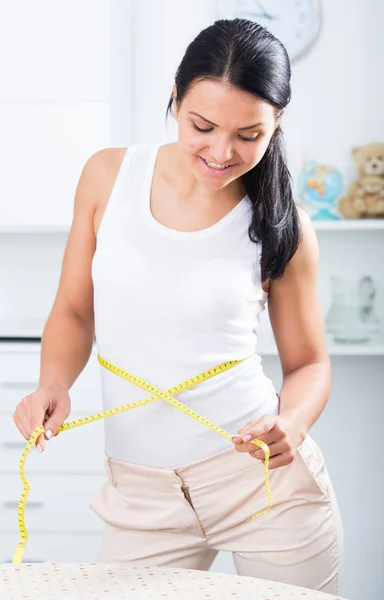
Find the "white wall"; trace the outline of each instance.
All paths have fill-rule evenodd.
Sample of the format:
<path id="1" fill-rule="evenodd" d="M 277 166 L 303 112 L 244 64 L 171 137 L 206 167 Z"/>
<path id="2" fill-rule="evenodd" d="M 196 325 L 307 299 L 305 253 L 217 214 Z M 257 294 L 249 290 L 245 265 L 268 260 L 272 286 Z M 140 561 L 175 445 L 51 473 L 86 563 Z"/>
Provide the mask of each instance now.
<path id="1" fill-rule="evenodd" d="M 354 146 L 384 139 L 384 120 L 381 115 L 384 90 L 382 77 L 384 44 L 382 33 L 384 18 L 384 3 L 379 0 L 324 0 L 323 5 L 323 26 L 318 42 L 309 55 L 293 65 L 292 74 L 292 100 L 286 114 L 285 129 L 294 168 L 301 168 L 303 158 L 309 157 L 328 162 L 341 169 L 347 182 L 355 175 L 349 149 Z"/>
<path id="2" fill-rule="evenodd" d="M 0 226 L 19 226 L 69 224 L 72 218 L 73 196 L 81 168 L 89 156 L 98 149 L 109 145 L 110 51 L 109 0 L 67 0 L 61 3 L 48 0 L 0 0 L 0 129 L 1 133 L 0 154 L 1 173 L 0 184 Z"/>
<path id="3" fill-rule="evenodd" d="M 213 3 L 202 0 L 187 1 L 169 0 L 159 2 L 155 0 L 130 1 L 130 19 L 125 21 L 126 29 L 125 43 L 126 53 L 126 65 L 132 65 L 132 79 L 127 87 L 124 71 L 119 72 L 116 68 L 112 73 L 112 85 L 114 93 L 111 99 L 111 111 L 118 126 L 111 131 L 112 145 L 125 145 L 137 143 L 165 142 L 175 136 L 175 128 L 171 127 L 168 135 L 165 125 L 165 112 L 172 89 L 175 72 L 187 45 L 200 30 L 209 24 L 214 13 Z M 113 0 L 113 18 L 112 27 L 121 32 L 123 28 L 122 22 L 126 8 L 125 0 Z M 122 140 L 120 133 L 121 124 L 131 120 L 130 135 Z M 129 105 L 129 110 L 125 111 L 125 105 Z M 117 60 L 122 61 L 121 55 Z"/>

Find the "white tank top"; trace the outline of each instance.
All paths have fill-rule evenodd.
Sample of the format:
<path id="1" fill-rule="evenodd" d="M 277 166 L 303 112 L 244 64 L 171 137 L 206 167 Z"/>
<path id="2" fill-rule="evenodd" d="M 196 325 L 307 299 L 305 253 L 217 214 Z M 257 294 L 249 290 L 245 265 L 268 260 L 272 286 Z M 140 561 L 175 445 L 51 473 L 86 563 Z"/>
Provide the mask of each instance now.
<path id="1" fill-rule="evenodd" d="M 238 365 L 175 396 L 178 400 L 233 435 L 251 420 L 278 411 L 278 399 L 272 383 L 263 373 L 260 356 L 256 352 L 259 315 L 264 308 L 267 297 L 261 286 L 259 259 L 261 246 L 250 241 L 248 231 L 251 214 L 250 199 L 246 196 L 223 218 L 212 226 L 195 232 L 183 232 L 168 228 L 156 221 L 150 210 L 150 192 L 153 172 L 159 146 L 135 145 L 126 151 L 98 231 L 97 245 L 92 264 L 96 341 L 99 354 L 108 361 L 165 390 L 227 360 L 248 359 Z M 162 400 L 105 419 L 105 453 L 116 460 L 158 468 L 172 468 L 199 460 L 229 448 L 231 443 Z M 100 366 L 104 408 L 109 409 L 147 397 L 148 393 Z"/>

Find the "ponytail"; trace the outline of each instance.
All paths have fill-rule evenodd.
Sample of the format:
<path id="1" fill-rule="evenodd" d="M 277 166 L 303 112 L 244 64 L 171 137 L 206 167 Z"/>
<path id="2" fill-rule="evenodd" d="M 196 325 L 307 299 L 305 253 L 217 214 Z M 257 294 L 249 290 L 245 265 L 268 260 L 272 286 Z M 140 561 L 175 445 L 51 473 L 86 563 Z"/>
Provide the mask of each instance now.
<path id="1" fill-rule="evenodd" d="M 291 178 L 286 162 L 281 130 L 278 126 L 262 159 L 253 169 L 246 173 L 242 177 L 248 196 L 252 202 L 253 210 L 252 220 L 249 229 L 249 236 L 252 242 L 261 242 L 262 246 L 261 261 L 261 270 L 262 280 L 281 278 L 287 265 L 295 253 L 299 243 L 300 230 L 297 210 L 292 193 Z"/>

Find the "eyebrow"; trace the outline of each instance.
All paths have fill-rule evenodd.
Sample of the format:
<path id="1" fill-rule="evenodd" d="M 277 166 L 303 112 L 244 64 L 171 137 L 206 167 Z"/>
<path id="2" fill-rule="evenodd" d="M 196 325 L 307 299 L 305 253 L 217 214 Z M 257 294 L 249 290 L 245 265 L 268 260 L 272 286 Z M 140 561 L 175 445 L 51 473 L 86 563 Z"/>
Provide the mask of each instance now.
<path id="1" fill-rule="evenodd" d="M 201 115 L 200 114 L 193 111 L 188 111 L 189 113 L 198 117 L 210 124 L 216 127 L 218 127 L 218 125 L 212 122 Z M 238 129 L 239 131 L 251 129 L 264 124 L 261 122 L 257 123 L 252 125 L 239 128 Z"/>

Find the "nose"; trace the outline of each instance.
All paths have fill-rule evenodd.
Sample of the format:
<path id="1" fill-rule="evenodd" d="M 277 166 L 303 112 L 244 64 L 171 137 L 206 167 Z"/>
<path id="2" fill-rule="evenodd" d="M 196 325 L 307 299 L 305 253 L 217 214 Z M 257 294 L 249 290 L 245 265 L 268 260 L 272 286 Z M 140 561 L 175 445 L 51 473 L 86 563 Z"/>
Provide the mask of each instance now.
<path id="1" fill-rule="evenodd" d="M 230 162 L 233 156 L 233 151 L 232 144 L 226 141 L 218 143 L 211 147 L 210 152 L 212 161 L 220 165 L 222 165 Z"/>

